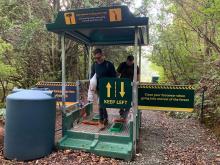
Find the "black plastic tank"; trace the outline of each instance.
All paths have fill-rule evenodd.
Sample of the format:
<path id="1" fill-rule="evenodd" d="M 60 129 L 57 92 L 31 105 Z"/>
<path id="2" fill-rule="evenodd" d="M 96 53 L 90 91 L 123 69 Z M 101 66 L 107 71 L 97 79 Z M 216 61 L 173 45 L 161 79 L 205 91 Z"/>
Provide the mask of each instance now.
<path id="1" fill-rule="evenodd" d="M 6 119 L 5 128 L 4 151 L 4 156 L 9 159 L 24 160 L 30 160 L 42 157 L 47 155 L 51 153 L 54 146 L 55 127 L 56 105 L 56 101 L 51 92 L 32 90 L 23 90 L 10 94 L 6 99 Z"/>

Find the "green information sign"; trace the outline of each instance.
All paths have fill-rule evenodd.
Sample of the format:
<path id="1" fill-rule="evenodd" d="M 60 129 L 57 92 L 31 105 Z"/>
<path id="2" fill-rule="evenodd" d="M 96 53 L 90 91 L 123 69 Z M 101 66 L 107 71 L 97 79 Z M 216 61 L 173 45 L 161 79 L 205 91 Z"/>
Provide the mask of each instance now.
<path id="1" fill-rule="evenodd" d="M 128 79 L 120 78 L 103 78 L 101 79 L 100 80 L 99 86 L 100 92 L 100 105 L 104 108 L 130 108 L 131 106 L 132 96 L 132 92 L 131 81 Z"/>
<path id="2" fill-rule="evenodd" d="M 141 110 L 150 110 L 171 111 L 175 111 L 192 112 L 194 107 L 194 91 L 192 87 L 190 86 L 183 86 L 163 85 L 156 85 L 144 84 L 140 84 L 138 87 L 138 109 Z"/>
<path id="3" fill-rule="evenodd" d="M 64 13 L 64 16 L 66 25 L 84 24 L 88 23 L 92 23 L 96 22 L 96 23 L 100 22 L 104 23 L 113 22 L 118 22 L 122 21 L 122 10 L 119 6 L 118 8 L 104 8 L 100 9 L 100 7 L 97 11 L 97 9 L 86 9 L 74 11 L 69 11 Z"/>

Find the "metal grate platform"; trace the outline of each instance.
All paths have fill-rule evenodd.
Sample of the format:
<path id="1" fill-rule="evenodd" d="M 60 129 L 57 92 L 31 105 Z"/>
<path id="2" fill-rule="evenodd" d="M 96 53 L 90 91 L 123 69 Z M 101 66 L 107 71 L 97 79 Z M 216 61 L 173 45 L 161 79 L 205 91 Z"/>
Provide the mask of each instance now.
<path id="1" fill-rule="evenodd" d="M 79 123 L 73 126 L 74 127 L 70 130 L 76 132 L 80 132 L 92 134 L 97 134 L 113 136 L 120 136 L 129 137 L 129 128 L 130 128 L 129 124 L 130 118 L 128 117 L 127 121 L 124 125 L 121 132 L 110 132 L 110 129 L 113 123 L 113 120 L 120 117 L 118 111 L 120 110 L 111 109 L 107 109 L 108 113 L 108 117 L 109 123 L 107 127 L 103 130 L 100 130 L 98 126 L 83 124 L 84 123 Z M 86 119 L 88 120 L 90 120 L 94 117 L 92 116 L 98 115 L 95 113 L 93 114 Z M 128 116 L 130 116 L 129 114 Z"/>

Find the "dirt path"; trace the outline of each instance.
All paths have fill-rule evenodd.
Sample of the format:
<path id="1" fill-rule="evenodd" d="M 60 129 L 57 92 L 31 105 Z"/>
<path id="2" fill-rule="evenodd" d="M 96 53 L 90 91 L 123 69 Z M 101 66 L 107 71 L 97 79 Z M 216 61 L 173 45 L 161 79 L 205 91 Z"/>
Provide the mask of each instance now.
<path id="1" fill-rule="evenodd" d="M 141 151 L 137 156 L 135 161 L 131 162 L 124 162 L 120 160 L 116 160 L 107 158 L 99 157 L 89 153 L 71 151 L 71 150 L 62 151 L 54 152 L 47 157 L 29 162 L 17 162 L 13 161 L 5 160 L 2 153 L 2 147 L 1 145 L 0 160 L 0 164 L 55 164 L 59 165 L 64 164 L 105 164 L 115 164 L 150 165 L 164 164 L 165 165 L 193 165 L 220 164 L 220 144 L 215 136 L 210 131 L 199 124 L 199 122 L 193 119 L 176 119 L 168 117 L 165 113 L 157 112 L 151 112 L 143 111 L 142 127 L 141 132 L 142 132 Z"/>
<path id="2" fill-rule="evenodd" d="M 142 150 L 140 155 L 139 153 L 136 161 L 128 163 L 121 163 L 124 164 L 142 164 L 151 165 L 164 164 L 181 165 L 185 164 L 190 165 L 194 164 L 197 165 L 216 164 L 220 164 L 220 144 L 215 136 L 207 129 L 200 125 L 198 121 L 191 119 L 174 119 L 167 116 L 163 113 L 159 112 L 149 112 L 143 111 L 142 136 Z"/>

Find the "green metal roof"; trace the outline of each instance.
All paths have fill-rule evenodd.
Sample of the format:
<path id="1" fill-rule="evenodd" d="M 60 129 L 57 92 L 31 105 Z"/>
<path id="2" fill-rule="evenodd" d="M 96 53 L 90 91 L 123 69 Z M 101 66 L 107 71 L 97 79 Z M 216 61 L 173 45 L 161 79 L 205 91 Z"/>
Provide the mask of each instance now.
<path id="1" fill-rule="evenodd" d="M 129 10 L 127 6 L 113 6 L 111 7 L 94 8 L 63 11 L 59 12 L 56 19 L 54 23 L 50 23 L 46 25 L 48 31 L 54 32 L 58 34 L 65 33 L 65 36 L 71 39 L 77 40 L 79 42 L 90 45 L 134 45 L 135 33 L 135 28 L 138 28 L 139 33 L 139 37 L 138 44 L 141 45 L 148 45 L 148 17 L 135 17 Z"/>

